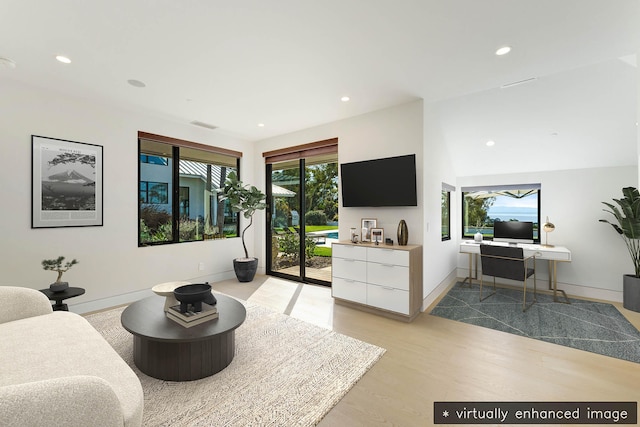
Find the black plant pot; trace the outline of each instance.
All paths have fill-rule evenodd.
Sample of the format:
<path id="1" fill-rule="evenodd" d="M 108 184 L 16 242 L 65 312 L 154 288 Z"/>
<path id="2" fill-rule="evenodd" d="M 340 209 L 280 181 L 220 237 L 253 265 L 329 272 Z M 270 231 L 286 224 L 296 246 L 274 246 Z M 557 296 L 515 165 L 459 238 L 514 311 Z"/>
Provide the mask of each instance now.
<path id="1" fill-rule="evenodd" d="M 638 312 L 640 312 L 640 278 L 633 276 L 635 275 L 627 274 L 623 276 L 623 307 L 626 309 Z"/>
<path id="2" fill-rule="evenodd" d="M 69 288 L 68 282 L 60 282 L 56 283 L 50 284 L 50 290 L 55 293 L 64 291 Z"/>
<path id="3" fill-rule="evenodd" d="M 243 282 L 251 282 L 254 278 L 257 270 L 258 264 L 258 258 L 242 258 L 233 260 L 234 270 L 238 281 Z"/>

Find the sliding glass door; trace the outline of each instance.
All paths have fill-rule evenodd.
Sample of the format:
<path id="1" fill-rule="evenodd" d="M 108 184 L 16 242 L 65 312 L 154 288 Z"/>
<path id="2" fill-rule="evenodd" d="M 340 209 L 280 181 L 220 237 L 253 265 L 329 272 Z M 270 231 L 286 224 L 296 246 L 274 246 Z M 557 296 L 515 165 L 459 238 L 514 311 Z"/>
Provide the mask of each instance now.
<path id="1" fill-rule="evenodd" d="M 300 281 L 327 285 L 331 285 L 331 243 L 337 239 L 338 227 L 337 154 L 282 161 L 267 165 L 267 185 L 269 205 L 270 209 L 267 215 L 267 241 L 272 243 L 268 249 L 267 272 L 272 275 Z"/>

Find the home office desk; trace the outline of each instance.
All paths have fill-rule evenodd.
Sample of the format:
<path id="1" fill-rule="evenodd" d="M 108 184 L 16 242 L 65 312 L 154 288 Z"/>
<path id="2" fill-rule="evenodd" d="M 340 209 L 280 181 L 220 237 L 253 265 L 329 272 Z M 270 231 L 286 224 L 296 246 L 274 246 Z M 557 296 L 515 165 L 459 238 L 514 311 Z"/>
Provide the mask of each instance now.
<path id="1" fill-rule="evenodd" d="M 517 246 L 523 248 L 524 257 L 535 256 L 536 259 L 544 260 L 548 260 L 549 266 L 549 290 L 553 290 L 554 301 L 559 302 L 570 303 L 566 293 L 562 290 L 557 288 L 557 262 L 571 262 L 571 253 L 569 249 L 559 246 L 547 246 L 536 244 L 526 244 L 518 243 Z M 470 287 L 474 278 L 477 280 L 478 266 L 477 258 L 480 253 L 480 243 L 471 240 L 463 240 L 460 244 L 460 253 L 467 253 L 469 256 L 469 273 L 468 277 L 464 279 L 463 283 L 468 280 Z M 508 243 L 488 241 L 483 241 L 482 244 L 487 244 L 505 246 L 509 246 Z M 475 277 L 472 277 L 472 263 L 475 259 Z M 559 301 L 557 297 L 559 291 L 564 297 L 565 301 Z"/>

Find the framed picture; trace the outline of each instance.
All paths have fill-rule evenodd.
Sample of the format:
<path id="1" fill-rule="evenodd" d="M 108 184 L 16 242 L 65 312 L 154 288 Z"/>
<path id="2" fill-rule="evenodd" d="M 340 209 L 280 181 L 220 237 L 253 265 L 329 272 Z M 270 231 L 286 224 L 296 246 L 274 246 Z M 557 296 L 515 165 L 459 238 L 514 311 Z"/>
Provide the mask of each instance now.
<path id="1" fill-rule="evenodd" d="M 372 228 L 371 231 L 371 241 L 374 243 L 379 244 L 384 242 L 384 230 L 381 228 Z"/>
<path id="2" fill-rule="evenodd" d="M 371 229 L 376 228 L 377 220 L 373 218 L 362 218 L 361 221 L 361 237 L 360 242 L 371 242 Z"/>
<path id="3" fill-rule="evenodd" d="M 32 135 L 32 228 L 103 226 L 103 146 Z"/>

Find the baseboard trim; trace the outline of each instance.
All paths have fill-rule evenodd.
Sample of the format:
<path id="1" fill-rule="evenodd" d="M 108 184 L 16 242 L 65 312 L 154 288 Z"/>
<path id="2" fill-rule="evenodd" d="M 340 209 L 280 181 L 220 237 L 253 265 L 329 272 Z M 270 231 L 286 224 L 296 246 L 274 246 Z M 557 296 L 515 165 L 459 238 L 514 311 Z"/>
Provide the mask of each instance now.
<path id="1" fill-rule="evenodd" d="M 430 311 L 432 307 L 437 303 L 456 282 L 458 280 L 456 270 L 453 270 L 445 279 L 441 281 L 439 285 L 423 299 L 423 302 L 421 312 Z"/>
<path id="2" fill-rule="evenodd" d="M 132 292 L 75 304 L 71 304 L 69 300 L 65 301 L 68 305 L 70 311 L 79 314 L 84 314 L 102 310 L 121 305 L 129 304 L 136 301 L 150 296 L 155 295 L 151 289 L 145 289 Z M 183 279 L 183 281 L 194 283 L 202 283 L 207 282 L 212 283 L 235 278 L 235 273 L 232 270 L 212 275 L 200 276 Z"/>

